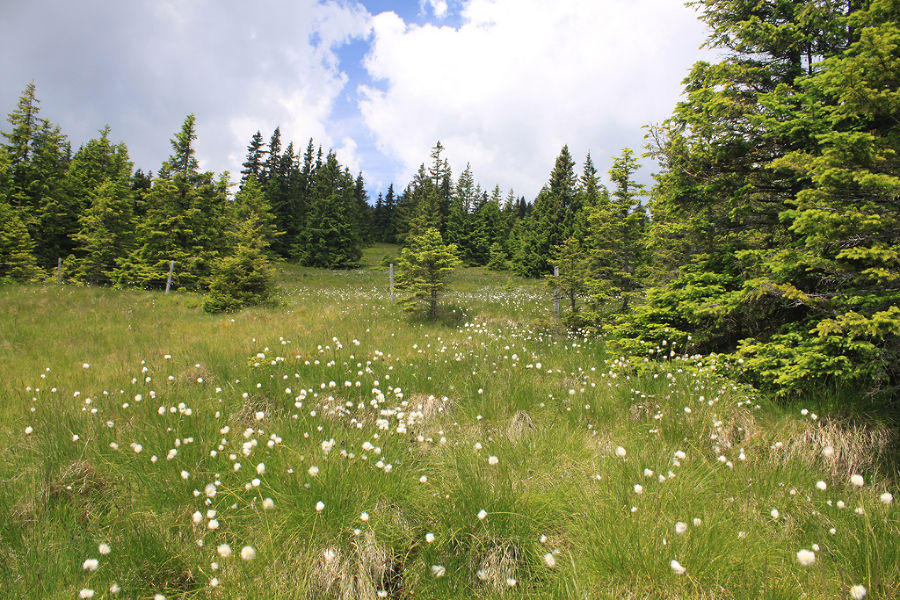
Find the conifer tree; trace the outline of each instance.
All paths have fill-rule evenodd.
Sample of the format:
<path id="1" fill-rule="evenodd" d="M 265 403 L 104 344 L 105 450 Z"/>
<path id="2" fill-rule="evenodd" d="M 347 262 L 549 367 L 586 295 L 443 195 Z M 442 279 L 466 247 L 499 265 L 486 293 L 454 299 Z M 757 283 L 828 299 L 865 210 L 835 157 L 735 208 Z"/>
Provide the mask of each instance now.
<path id="1" fill-rule="evenodd" d="M 8 202 L 8 196 L 12 189 L 12 179 L 9 156 L 5 149 L 0 146 L 0 281 L 11 279 L 21 281 L 31 279 L 38 276 L 39 272 L 33 255 L 34 243 L 18 210 Z"/>
<path id="2" fill-rule="evenodd" d="M 241 181 L 242 185 L 251 175 L 258 179 L 262 176 L 262 171 L 267 152 L 264 147 L 265 143 L 259 130 L 252 137 L 247 149 L 247 157 L 243 163 L 241 173 L 242 177 Z"/>
<path id="3" fill-rule="evenodd" d="M 188 115 L 181 129 L 171 141 L 173 153 L 164 163 L 145 198 L 147 213 L 137 228 L 138 246 L 123 263 L 116 275 L 118 284 L 148 287 L 163 287 L 166 282 L 170 260 L 175 260 L 173 283 L 176 287 L 203 289 L 207 286 L 212 266 L 223 251 L 222 227 L 228 185 L 227 174 L 215 180 L 212 172 L 200 172 L 196 161 L 194 143 L 196 136 L 195 115 Z"/>
<path id="4" fill-rule="evenodd" d="M 440 294 L 445 287 L 448 276 L 460 263 L 456 255 L 456 246 L 444 244 L 439 231 L 435 228 L 429 228 L 420 235 L 413 235 L 408 238 L 407 244 L 401 251 L 396 287 L 407 294 L 401 301 L 406 311 L 424 310 L 430 319 L 437 317 L 437 303 Z"/>
<path id="5" fill-rule="evenodd" d="M 274 270 L 267 258 L 271 242 L 278 234 L 275 229 L 274 219 L 262 189 L 255 177 L 251 174 L 245 181 L 243 187 L 227 207 L 225 235 L 227 252 L 213 267 L 209 287 L 209 292 L 203 302 L 204 311 L 213 313 L 238 310 L 243 307 L 266 303 L 270 300 L 275 290 Z"/>

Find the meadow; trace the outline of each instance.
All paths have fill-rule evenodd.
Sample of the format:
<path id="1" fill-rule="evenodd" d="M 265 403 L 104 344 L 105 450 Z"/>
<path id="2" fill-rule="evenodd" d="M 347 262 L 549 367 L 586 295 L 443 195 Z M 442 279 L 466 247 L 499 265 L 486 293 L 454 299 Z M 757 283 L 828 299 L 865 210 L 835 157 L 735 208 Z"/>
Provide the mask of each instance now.
<path id="1" fill-rule="evenodd" d="M 366 252 L 364 268 L 338 273 L 281 265 L 278 305 L 211 317 L 200 310 L 200 296 L 48 284 L 0 286 L 0 598 L 248 599 L 253 598 L 900 598 L 900 516 L 896 504 L 898 435 L 894 423 L 843 408 L 826 395 L 785 406 L 729 379 L 726 361 L 686 355 L 664 338 L 642 356 L 609 356 L 603 339 L 565 333 L 555 323 L 547 284 L 471 268 L 455 274 L 436 323 L 409 316 L 390 303 L 382 256 L 397 249 L 381 245 Z"/>

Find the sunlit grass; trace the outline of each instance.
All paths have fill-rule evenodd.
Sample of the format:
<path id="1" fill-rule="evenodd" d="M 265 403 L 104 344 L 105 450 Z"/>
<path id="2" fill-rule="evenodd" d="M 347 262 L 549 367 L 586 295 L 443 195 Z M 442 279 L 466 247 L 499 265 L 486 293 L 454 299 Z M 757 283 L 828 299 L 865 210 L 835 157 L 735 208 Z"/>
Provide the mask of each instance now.
<path id="1" fill-rule="evenodd" d="M 387 271 L 378 267 L 397 247 L 367 249 L 361 269 L 330 273 L 284 265 L 276 305 L 217 316 L 203 314 L 198 296 L 64 286 L 8 286 L 0 288 L 0 429 L 4 439 L 0 475 L 0 586 L 4 597 L 74 598 L 91 589 L 95 597 L 252 598 L 692 597 L 713 598 L 850 597 L 851 586 L 863 585 L 870 599 L 900 594 L 895 451 L 898 436 L 890 424 L 854 421 L 824 404 L 782 408 L 720 377 L 710 359 L 674 356 L 663 362 L 645 362 L 644 357 L 607 357 L 602 339 L 563 336 L 552 324 L 552 299 L 545 284 L 477 269 L 462 269 L 451 283 L 438 322 L 419 321 L 389 303 Z M 797 561 L 799 550 L 812 550 L 816 560 L 807 567 Z M 849 483 L 853 474 L 864 476 L 862 488 Z"/>

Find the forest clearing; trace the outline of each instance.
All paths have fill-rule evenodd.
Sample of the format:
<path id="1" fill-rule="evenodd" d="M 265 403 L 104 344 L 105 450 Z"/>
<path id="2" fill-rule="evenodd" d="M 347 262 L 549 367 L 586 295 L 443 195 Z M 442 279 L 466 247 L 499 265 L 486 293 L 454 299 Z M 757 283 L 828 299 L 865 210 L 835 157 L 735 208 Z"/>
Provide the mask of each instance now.
<path id="1" fill-rule="evenodd" d="M 330 272 L 292 266 L 280 268 L 278 305 L 222 315 L 205 314 L 200 295 L 53 285 L 8 285 L 0 288 L 0 363 L 4 364 L 0 484 L 0 587 L 5 597 L 76 598 L 860 598 L 895 598 L 900 590 L 900 523 L 895 505 L 897 430 L 824 396 L 786 407 L 728 378 L 728 363 L 684 354 L 663 338 L 643 356 L 609 356 L 601 338 L 569 334 L 554 324 L 552 293 L 545 283 L 479 269 L 460 269 L 451 281 L 436 322 L 411 318 L 389 302 L 386 270 L 377 265 L 397 247 L 368 248 L 361 269 Z"/>

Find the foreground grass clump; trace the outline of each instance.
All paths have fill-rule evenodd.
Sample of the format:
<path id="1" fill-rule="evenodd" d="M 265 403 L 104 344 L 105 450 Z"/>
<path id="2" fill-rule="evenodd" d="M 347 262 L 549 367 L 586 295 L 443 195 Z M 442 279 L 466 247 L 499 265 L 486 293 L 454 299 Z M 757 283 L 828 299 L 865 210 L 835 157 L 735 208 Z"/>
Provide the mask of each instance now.
<path id="1" fill-rule="evenodd" d="M 204 315 L 195 296 L 48 286 L 0 287 L 0 332 L 2 461 L 0 465 L 0 587 L 5 597 L 184 598 L 643 598 L 849 598 L 863 586 L 869 599 L 900 595 L 900 526 L 896 505 L 896 431 L 889 425 L 775 406 L 717 374 L 728 366 L 672 352 L 666 361 L 606 356 L 602 340 L 557 334 L 537 324 L 550 323 L 551 300 L 540 285 L 467 269 L 452 284 L 438 322 L 411 321 L 388 302 L 385 271 L 372 269 L 330 273 L 289 267 L 281 276 L 281 305 L 224 316 Z"/>

